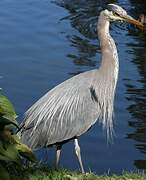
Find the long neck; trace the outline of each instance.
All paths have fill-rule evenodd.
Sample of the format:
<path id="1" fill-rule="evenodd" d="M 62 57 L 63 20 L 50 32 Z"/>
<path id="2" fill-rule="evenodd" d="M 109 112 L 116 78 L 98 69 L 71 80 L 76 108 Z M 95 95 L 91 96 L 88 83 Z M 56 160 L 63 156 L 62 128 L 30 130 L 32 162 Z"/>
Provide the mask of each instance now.
<path id="1" fill-rule="evenodd" d="M 110 36 L 109 31 L 109 27 L 110 23 L 108 19 L 107 19 L 103 13 L 102 11 L 99 17 L 97 26 L 98 32 L 98 37 L 100 41 L 100 45 L 101 49 L 102 59 L 100 69 L 105 72 L 109 72 L 110 73 L 114 71 L 114 75 L 116 80 L 117 80 L 118 73 L 118 69 L 119 65 L 118 62 L 118 58 L 117 49 L 114 41 L 112 37 Z"/>
<path id="2" fill-rule="evenodd" d="M 113 127 L 113 111 L 115 91 L 116 86 L 117 82 L 119 65 L 118 64 L 118 56 L 116 47 L 114 41 L 110 35 L 109 32 L 109 27 L 110 23 L 108 19 L 106 18 L 105 13 L 106 10 L 101 12 L 98 21 L 98 27 L 97 25 L 98 31 L 98 37 L 100 41 L 100 43 L 102 58 L 101 65 L 98 72 L 98 76 L 96 76 L 98 81 L 94 84 L 96 84 L 96 92 L 98 95 L 98 100 L 100 103 L 101 114 L 100 115 L 103 126 L 107 131 L 107 133 L 108 137 L 112 137 Z"/>

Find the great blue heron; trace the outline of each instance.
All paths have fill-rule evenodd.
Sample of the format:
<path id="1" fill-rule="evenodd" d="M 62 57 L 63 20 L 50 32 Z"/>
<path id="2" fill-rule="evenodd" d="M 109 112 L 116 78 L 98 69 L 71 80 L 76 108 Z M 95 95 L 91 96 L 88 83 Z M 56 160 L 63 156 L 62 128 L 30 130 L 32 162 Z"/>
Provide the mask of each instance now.
<path id="1" fill-rule="evenodd" d="M 98 19 L 97 29 L 98 33 L 98 37 L 100 41 L 101 53 L 102 53 L 101 60 L 101 64 L 99 68 L 100 69 L 96 69 L 82 73 L 71 78 L 60 84 L 51 90 L 40 99 L 26 112 L 24 120 L 21 125 L 21 136 L 22 142 L 26 144 L 33 149 L 37 149 L 43 147 L 49 147 L 55 145 L 57 148 L 56 161 L 56 165 L 58 165 L 61 149 L 62 144 L 74 138 L 75 150 L 82 172 L 84 172 L 80 152 L 80 147 L 78 141 L 78 137 L 87 131 L 97 120 L 103 124 L 103 128 L 105 128 L 108 136 L 111 136 L 113 131 L 113 121 L 112 119 L 115 90 L 117 82 L 119 66 L 117 49 L 113 39 L 112 38 L 109 33 L 109 26 L 111 21 L 126 21 L 130 23 L 135 24 L 141 27 L 143 26 L 142 24 L 128 15 L 124 9 L 117 5 L 109 4 L 106 10 L 101 11 L 100 15 Z"/>

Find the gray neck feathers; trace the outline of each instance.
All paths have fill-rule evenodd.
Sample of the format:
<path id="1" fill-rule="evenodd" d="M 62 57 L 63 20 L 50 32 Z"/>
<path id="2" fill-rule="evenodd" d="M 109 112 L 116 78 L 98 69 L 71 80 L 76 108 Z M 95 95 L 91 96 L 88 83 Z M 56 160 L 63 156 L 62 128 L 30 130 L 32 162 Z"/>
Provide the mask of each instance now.
<path id="1" fill-rule="evenodd" d="M 101 97 L 100 101 L 102 102 L 102 123 L 104 128 L 106 129 L 108 137 L 110 137 L 112 136 L 113 128 L 113 110 L 114 102 L 115 90 L 117 82 L 119 66 L 118 60 L 118 56 L 116 46 L 114 41 L 110 35 L 109 32 L 109 27 L 110 23 L 108 17 L 106 17 L 102 11 L 99 17 L 98 22 L 97 28 L 98 32 L 98 37 L 100 41 L 101 52 L 102 56 L 101 65 L 99 69 L 100 73 L 101 85 L 101 93 L 100 91 L 101 96 L 99 97 Z"/>
<path id="2" fill-rule="evenodd" d="M 102 14 L 100 14 L 97 27 L 98 31 L 98 37 L 100 41 L 101 52 L 102 56 L 101 67 L 99 68 L 102 68 L 105 70 L 112 68 L 114 68 L 112 69 L 118 68 L 118 58 L 117 49 L 115 43 L 113 39 L 109 33 L 109 27 L 110 23 L 108 18 L 103 14 L 103 12 L 100 13 Z M 104 69 L 105 67 L 106 69 Z"/>

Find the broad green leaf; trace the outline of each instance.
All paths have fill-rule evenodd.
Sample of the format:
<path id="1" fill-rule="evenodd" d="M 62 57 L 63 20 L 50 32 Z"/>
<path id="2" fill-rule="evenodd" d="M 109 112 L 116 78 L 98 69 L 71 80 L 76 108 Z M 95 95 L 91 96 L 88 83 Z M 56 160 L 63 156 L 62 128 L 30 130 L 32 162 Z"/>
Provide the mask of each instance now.
<path id="1" fill-rule="evenodd" d="M 0 130 L 3 130 L 5 126 L 9 126 L 10 127 L 9 125 L 11 125 L 12 128 L 16 127 L 19 128 L 17 124 L 17 122 L 15 122 L 4 117 L 1 117 L 0 115 Z"/>
<path id="2" fill-rule="evenodd" d="M 26 158 L 31 161 L 35 161 L 36 159 L 31 149 L 26 145 L 21 143 L 19 136 L 16 134 L 11 135 L 9 136 L 9 140 L 14 144 L 15 144 L 15 146 L 18 151 L 20 155 Z"/>
<path id="3" fill-rule="evenodd" d="M 36 159 L 32 151 L 27 145 L 20 143 L 21 144 L 16 144 L 16 147 L 20 154 L 22 156 L 26 158 L 31 161 L 36 161 Z"/>
<path id="4" fill-rule="evenodd" d="M 8 99 L 7 97 L 0 94 L 0 116 L 1 116 L 5 118 L 13 121 L 17 124 L 16 120 L 17 114 L 16 116 L 15 110 L 12 104 Z"/>
<path id="5" fill-rule="evenodd" d="M 12 136 L 11 134 L 11 141 L 15 144 L 21 144 L 20 138 L 17 134 L 13 134 Z"/>
<path id="6" fill-rule="evenodd" d="M 1 160 L 4 160 L 3 158 L 5 157 L 5 160 L 17 162 L 18 163 L 19 163 L 20 157 L 19 158 L 19 153 L 15 145 L 16 144 L 3 144 L 0 140 L 0 150 Z"/>
<path id="7" fill-rule="evenodd" d="M 7 161 L 9 161 L 9 158 L 2 154 L 0 154 L 0 160 Z"/>
<path id="8" fill-rule="evenodd" d="M 5 129 L 7 128 L 3 129 L 4 130 L 0 131 L 0 141 L 2 141 L 2 143 L 7 143 L 5 142 L 9 143 L 16 144 L 20 142 L 15 138 L 16 135 L 11 133 L 13 132 L 9 129 Z"/>

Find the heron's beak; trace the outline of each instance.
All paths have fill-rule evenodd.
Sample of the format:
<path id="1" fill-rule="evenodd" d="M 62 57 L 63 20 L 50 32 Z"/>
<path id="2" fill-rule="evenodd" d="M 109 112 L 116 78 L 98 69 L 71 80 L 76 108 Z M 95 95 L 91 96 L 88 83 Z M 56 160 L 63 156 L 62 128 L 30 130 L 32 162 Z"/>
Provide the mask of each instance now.
<path id="1" fill-rule="evenodd" d="M 139 21 L 128 15 L 127 15 L 120 17 L 124 20 L 122 21 L 125 21 L 136 26 L 140 29 L 144 31 L 146 30 L 146 27 L 143 25 L 145 24 L 143 24 Z"/>

